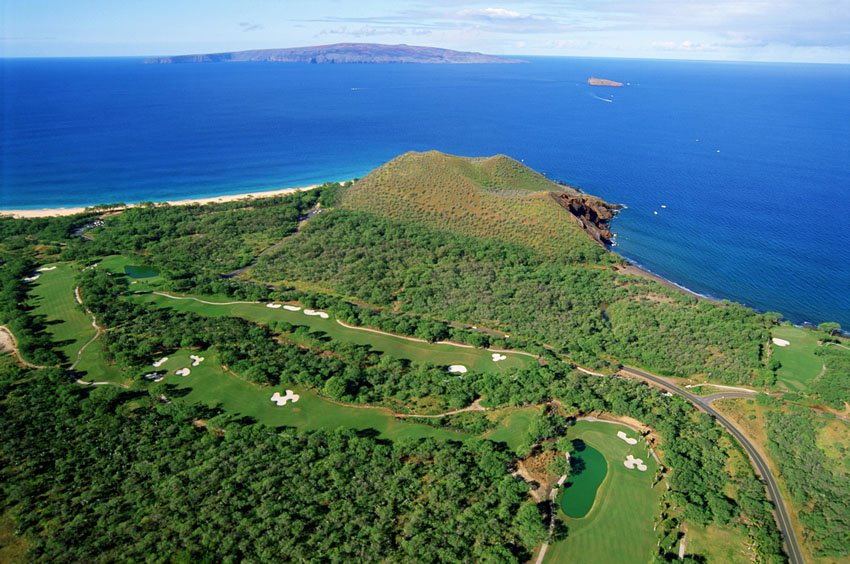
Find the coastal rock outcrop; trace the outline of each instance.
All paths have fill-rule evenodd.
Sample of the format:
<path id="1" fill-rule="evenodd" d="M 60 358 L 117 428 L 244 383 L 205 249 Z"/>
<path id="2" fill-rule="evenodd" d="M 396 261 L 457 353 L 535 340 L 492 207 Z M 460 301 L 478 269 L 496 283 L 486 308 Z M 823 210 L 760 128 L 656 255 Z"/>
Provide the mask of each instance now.
<path id="1" fill-rule="evenodd" d="M 615 204 L 610 204 L 594 197 L 582 194 L 577 195 L 563 192 L 552 192 L 552 197 L 570 213 L 572 219 L 597 242 L 604 245 L 611 245 L 613 235 L 609 229 L 610 222 L 622 206 Z"/>

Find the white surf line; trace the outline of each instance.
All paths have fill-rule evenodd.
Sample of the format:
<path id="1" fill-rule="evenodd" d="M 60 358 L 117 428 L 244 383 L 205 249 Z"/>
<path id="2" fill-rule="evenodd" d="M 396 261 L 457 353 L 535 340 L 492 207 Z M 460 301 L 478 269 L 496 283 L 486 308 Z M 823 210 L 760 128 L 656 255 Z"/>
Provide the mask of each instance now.
<path id="1" fill-rule="evenodd" d="M 746 388 L 736 387 L 716 384 L 710 383 L 702 383 L 698 384 L 688 385 L 683 386 L 687 389 L 691 389 L 703 386 L 709 386 L 727 390 L 730 390 L 756 394 L 759 393 L 758 391 Z"/>

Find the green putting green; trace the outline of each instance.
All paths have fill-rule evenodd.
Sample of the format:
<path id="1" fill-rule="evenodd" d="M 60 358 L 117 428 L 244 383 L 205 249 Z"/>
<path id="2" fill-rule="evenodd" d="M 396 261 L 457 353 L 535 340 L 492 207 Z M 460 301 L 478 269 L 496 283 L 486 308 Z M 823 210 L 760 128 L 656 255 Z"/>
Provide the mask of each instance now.
<path id="1" fill-rule="evenodd" d="M 371 346 L 375 350 L 400 358 L 440 365 L 462 365 L 471 370 L 482 372 L 505 373 L 511 369 L 526 366 L 536 361 L 533 357 L 513 352 L 503 352 L 504 360 L 493 361 L 493 353 L 484 349 L 441 343 L 429 343 L 358 328 L 343 326 L 332 317 L 325 319 L 318 316 L 305 315 L 303 310 L 290 311 L 282 307 L 273 309 L 264 304 L 229 302 L 216 297 L 202 296 L 164 295 L 151 293 L 133 294 L 133 299 L 176 310 L 193 312 L 205 316 L 234 316 L 269 325 L 279 322 L 286 322 L 298 326 L 305 326 L 316 332 L 321 332 L 333 339 L 354 344 Z"/>
<path id="2" fill-rule="evenodd" d="M 789 389 L 795 391 L 805 392 L 820 373 L 823 367 L 823 362 L 814 352 L 820 348 L 818 341 L 824 336 L 820 332 L 792 326 L 780 326 L 772 329 L 772 337 L 788 341 L 788 346 L 771 345 L 772 356 L 782 364 L 777 373 L 779 382 Z"/>
<path id="3" fill-rule="evenodd" d="M 617 431 L 625 431 L 630 438 L 639 438 L 636 432 L 624 426 L 604 422 L 580 421 L 568 430 L 567 438 L 574 440 L 578 439 L 601 454 L 607 466 L 606 471 L 589 510 L 583 517 L 573 518 L 561 511 L 560 515 L 568 529 L 567 538 L 550 546 L 546 556 L 546 562 L 610 563 L 619 562 L 651 562 L 656 545 L 653 527 L 663 484 L 653 485 L 657 464 L 644 441 L 639 439 L 637 445 L 629 445 L 617 436 Z M 643 461 L 647 470 L 627 469 L 624 463 L 629 454 Z"/>
<path id="4" fill-rule="evenodd" d="M 158 368 L 150 367 L 151 372 L 159 370 L 166 373 L 162 382 L 186 394 L 172 393 L 176 397 L 181 397 L 183 401 L 202 403 L 210 407 L 219 407 L 228 414 L 241 417 L 248 417 L 271 427 L 290 426 L 305 430 L 332 429 L 340 427 L 362 430 L 373 429 L 388 439 L 431 437 L 445 439 L 462 440 L 470 436 L 464 433 L 401 420 L 394 417 L 389 410 L 381 408 L 362 408 L 334 403 L 318 396 L 315 392 L 296 384 L 283 384 L 274 387 L 252 383 L 224 370 L 219 363 L 214 350 L 194 351 L 181 350 L 168 356 L 168 360 Z M 270 399 L 275 391 L 284 396 L 286 389 L 292 390 L 301 397 L 297 402 L 279 406 Z M 197 366 L 192 366 L 191 354 L 203 357 L 204 361 Z M 191 372 L 186 376 L 177 375 L 176 370 L 188 368 Z"/>

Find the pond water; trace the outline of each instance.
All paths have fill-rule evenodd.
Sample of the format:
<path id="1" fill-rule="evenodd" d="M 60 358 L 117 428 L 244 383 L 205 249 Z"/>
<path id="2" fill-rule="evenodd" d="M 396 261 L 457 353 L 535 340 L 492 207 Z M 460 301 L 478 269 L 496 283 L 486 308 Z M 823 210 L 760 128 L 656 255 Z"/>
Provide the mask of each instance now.
<path id="1" fill-rule="evenodd" d="M 159 275 L 159 271 L 151 267 L 139 265 L 126 265 L 124 268 L 124 273 L 131 278 L 137 279 L 154 277 Z"/>
<path id="2" fill-rule="evenodd" d="M 580 440 L 575 439 L 570 454 L 571 469 L 568 480 L 564 485 L 560 500 L 561 509 L 568 516 L 574 518 L 580 518 L 585 516 L 593 506 L 598 488 L 602 483 L 607 473 L 607 462 L 604 456 L 597 450 Z"/>

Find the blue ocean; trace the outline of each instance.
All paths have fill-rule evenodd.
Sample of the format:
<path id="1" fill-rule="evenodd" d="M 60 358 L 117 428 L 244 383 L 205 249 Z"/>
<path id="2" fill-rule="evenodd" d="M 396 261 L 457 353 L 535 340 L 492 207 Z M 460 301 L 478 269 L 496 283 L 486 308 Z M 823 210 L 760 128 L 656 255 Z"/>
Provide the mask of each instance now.
<path id="1" fill-rule="evenodd" d="M 762 311 L 779 311 L 796 323 L 834 321 L 850 328 L 850 66 L 728 63 L 536 57 L 521 65 L 309 65 L 262 63 L 227 64 L 146 65 L 139 59 L 0 59 L 2 110 L 0 149 L 0 209 L 39 208 L 210 196 L 354 178 L 405 151 L 434 149 L 464 155 L 508 154 L 554 178 L 626 207 L 614 222 L 618 253 L 683 286 L 712 297 L 740 301 Z M 585 82 L 590 75 L 627 82 L 624 88 L 589 87 Z"/>

